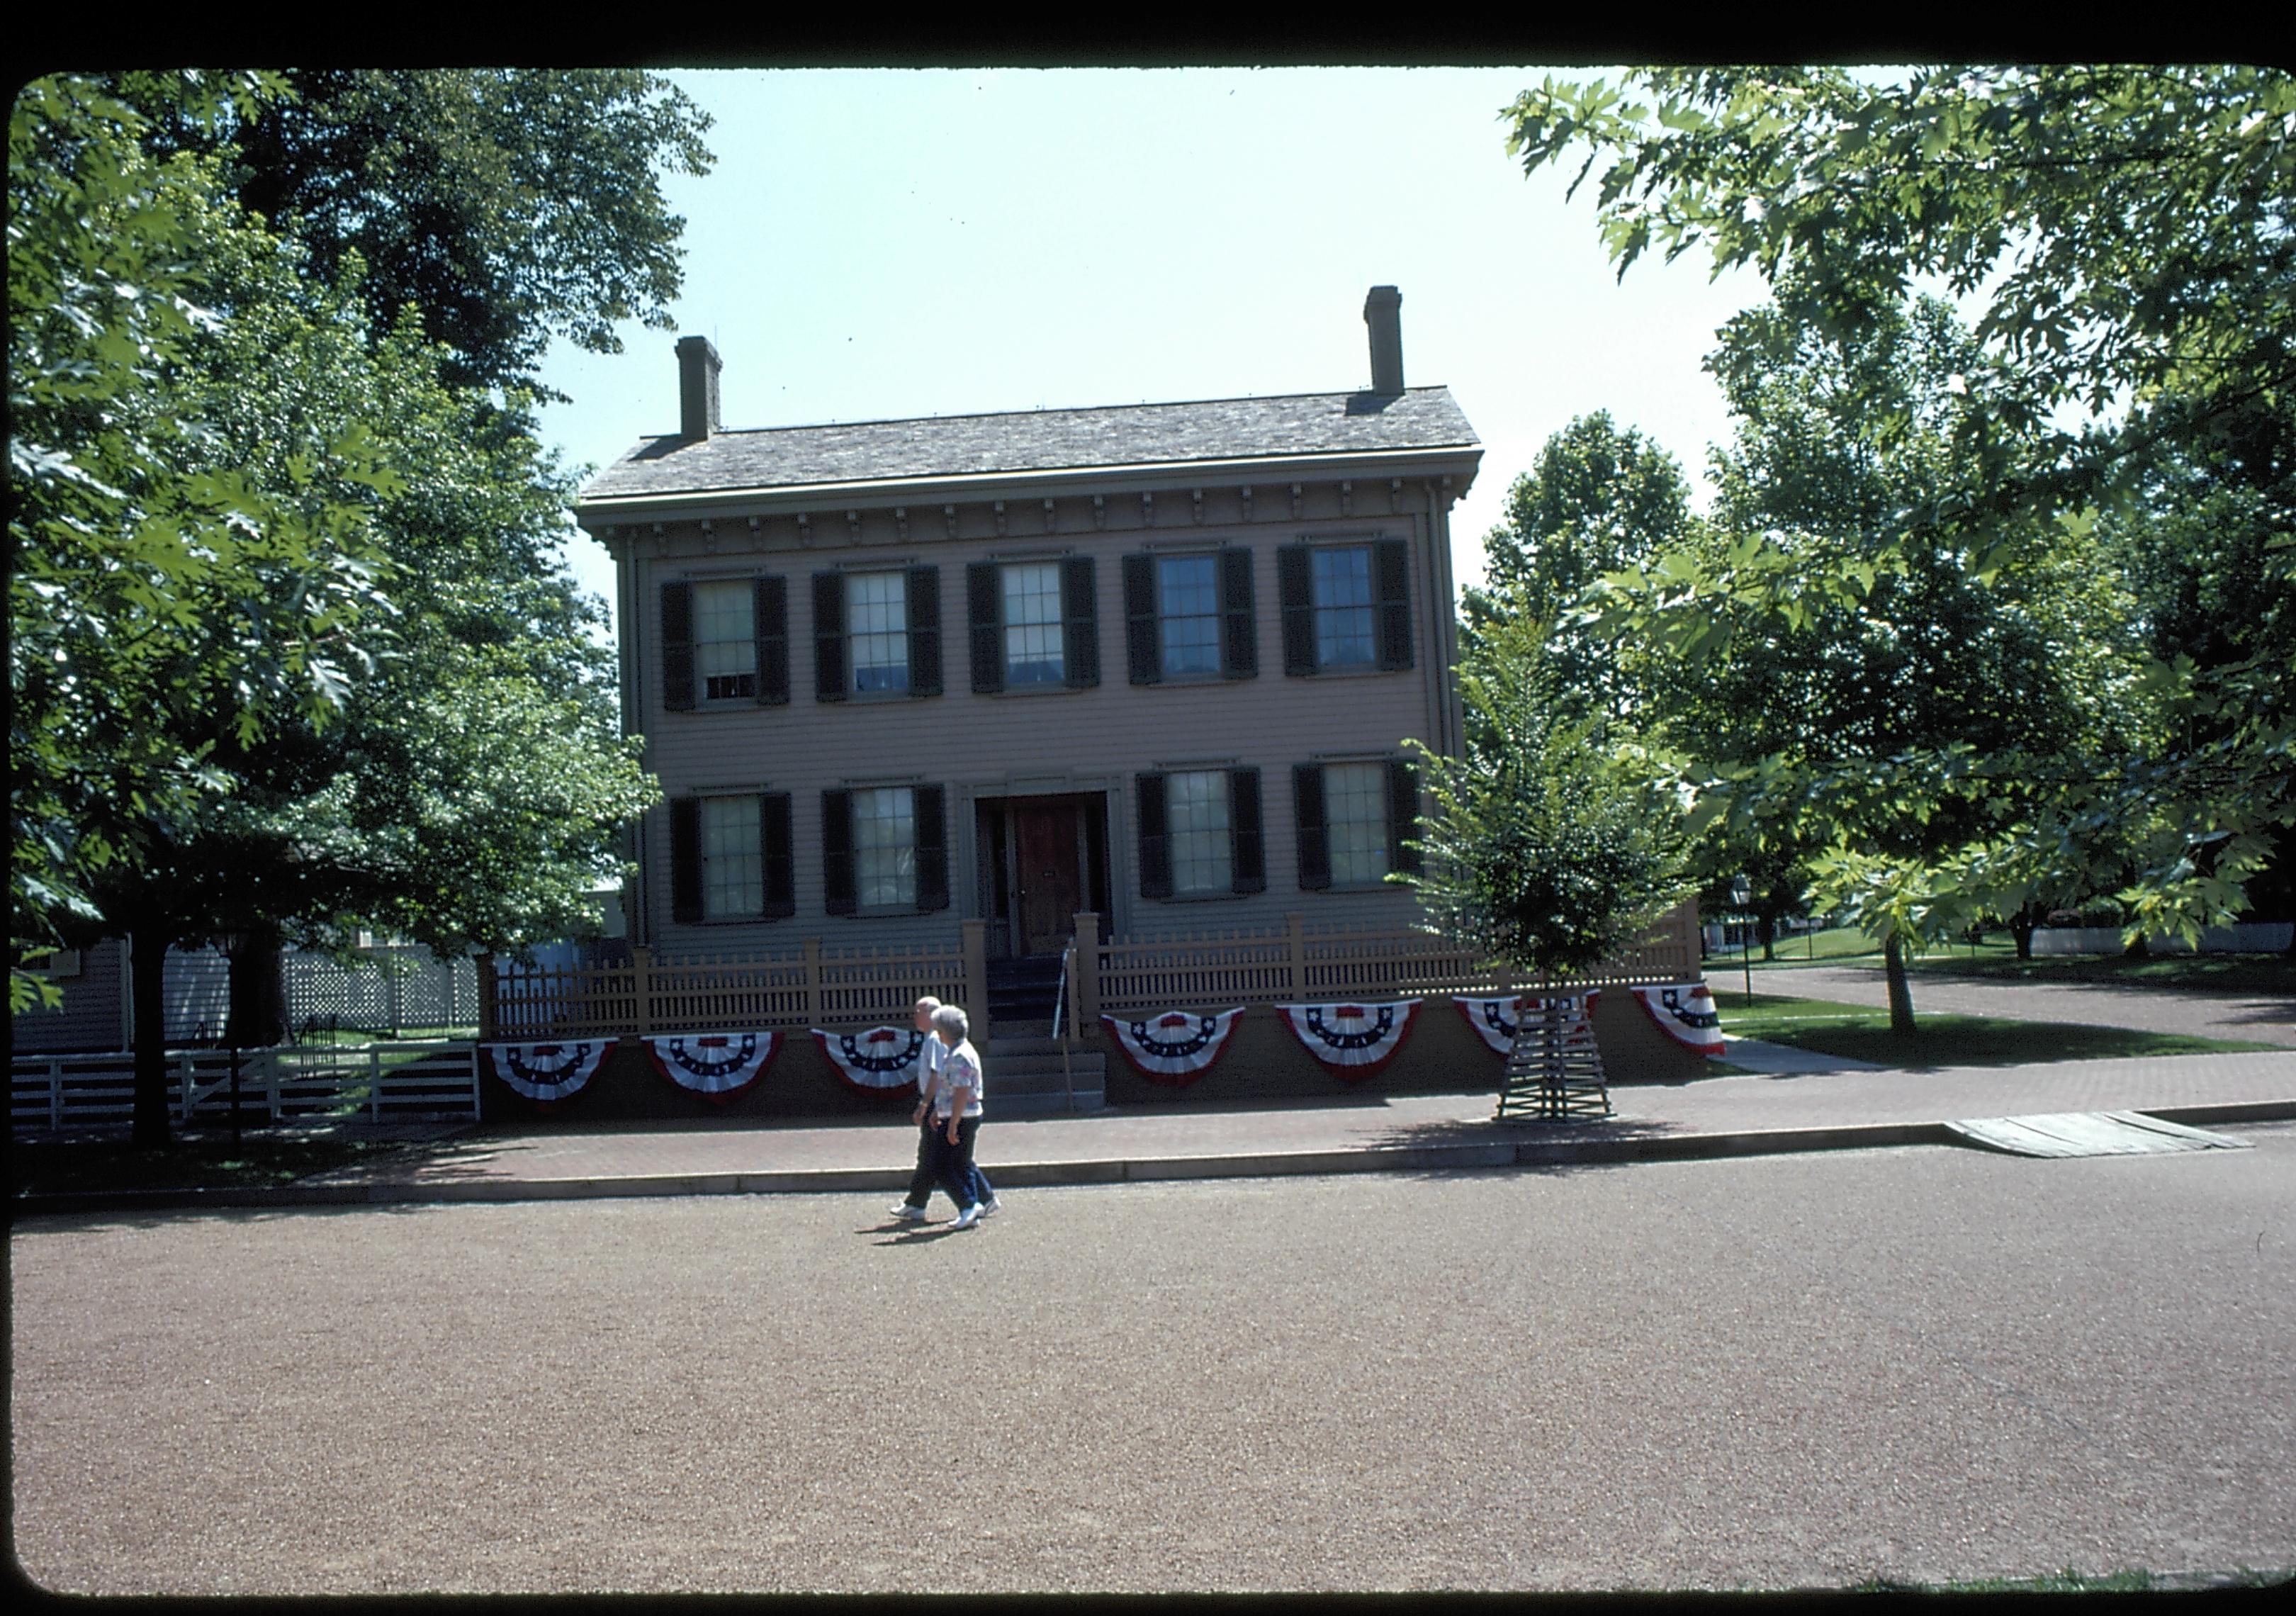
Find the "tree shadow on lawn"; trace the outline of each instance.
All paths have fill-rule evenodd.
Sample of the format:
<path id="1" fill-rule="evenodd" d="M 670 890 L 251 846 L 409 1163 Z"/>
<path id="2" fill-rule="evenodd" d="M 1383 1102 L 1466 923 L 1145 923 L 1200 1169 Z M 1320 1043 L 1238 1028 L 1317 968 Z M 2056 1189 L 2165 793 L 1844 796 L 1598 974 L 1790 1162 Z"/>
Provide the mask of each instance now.
<path id="1" fill-rule="evenodd" d="M 1760 1033 L 1762 1039 L 1821 1054 L 1869 1062 L 1885 1070 L 1920 1072 L 1958 1067 L 2012 1066 L 2083 1060 L 2142 1058 L 2203 1054 L 2270 1051 L 2278 1046 L 2135 1029 L 1955 1015 L 1930 1015 L 1918 1018 L 1914 1033 L 1900 1036 L 1882 1024 L 1837 1023 Z"/>

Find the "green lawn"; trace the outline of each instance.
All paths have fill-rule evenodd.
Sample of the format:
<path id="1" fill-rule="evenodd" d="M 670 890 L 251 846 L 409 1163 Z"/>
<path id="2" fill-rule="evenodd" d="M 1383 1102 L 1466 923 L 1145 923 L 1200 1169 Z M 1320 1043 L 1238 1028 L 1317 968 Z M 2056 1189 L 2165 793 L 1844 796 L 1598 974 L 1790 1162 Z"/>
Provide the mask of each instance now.
<path id="1" fill-rule="evenodd" d="M 2057 1061 L 2264 1050 L 2274 1046 L 2118 1029 L 1917 1013 L 1915 1031 L 1905 1038 L 1890 1032 L 1887 1010 L 1757 992 L 1752 998 L 1710 978 L 1725 1038 L 1750 1038 L 1898 1068 L 2026 1064 Z"/>
<path id="2" fill-rule="evenodd" d="M 2019 961 L 2006 932 L 1990 932 L 1977 946 L 1958 943 L 1912 956 L 1907 964 L 1915 973 L 1971 980 L 2035 982 L 2095 982 L 2241 995 L 2260 993 L 2296 996 L 2296 961 L 2281 955 L 2184 955 L 2131 959 L 2119 955 L 2052 956 Z M 1809 964 L 1881 964 L 1882 951 L 1859 931 L 1838 928 L 1778 943 L 1774 961 L 1763 962 L 1756 947 L 1751 970 L 1758 976 Z M 1710 956 L 1703 964 L 1710 985 L 1741 980 L 1742 955 L 1735 948 Z"/>

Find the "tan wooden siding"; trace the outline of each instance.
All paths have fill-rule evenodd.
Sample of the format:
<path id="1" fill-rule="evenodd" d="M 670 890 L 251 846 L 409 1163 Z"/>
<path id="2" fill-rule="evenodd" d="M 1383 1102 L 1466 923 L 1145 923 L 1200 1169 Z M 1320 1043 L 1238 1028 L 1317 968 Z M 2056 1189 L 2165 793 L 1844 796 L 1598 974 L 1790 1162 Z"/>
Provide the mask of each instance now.
<path id="1" fill-rule="evenodd" d="M 979 914 L 972 803 L 978 798 L 1033 792 L 1107 790 L 1111 899 L 1117 925 L 1128 933 L 1281 924 L 1284 913 L 1306 907 L 1316 924 L 1407 923 L 1412 900 L 1402 890 L 1303 893 L 1298 889 L 1290 767 L 1322 757 L 1399 756 L 1405 736 L 1439 742 L 1449 734 L 1447 602 L 1433 599 L 1444 570 L 1428 565 L 1427 517 L 1382 512 L 1372 516 L 1290 523 L 928 540 L 914 528 L 911 543 L 720 555 L 629 556 L 631 710 L 647 735 L 647 762 L 669 794 L 768 790 L 793 793 L 797 915 L 778 922 L 674 926 L 667 915 L 668 815 L 650 814 L 644 833 L 649 939 L 670 953 L 775 947 L 808 931 L 879 945 L 945 940 L 959 917 Z M 1275 549 L 1302 535 L 1320 539 L 1401 537 L 1412 544 L 1414 668 L 1406 671 L 1290 677 L 1283 675 Z M 1095 689 L 978 694 L 970 690 L 963 568 L 973 560 L 1027 560 L 1031 554 L 1093 555 L 1103 680 Z M 928 562 L 942 567 L 944 694 L 919 699 L 816 700 L 808 601 L 812 573 L 880 562 L 888 568 Z M 1239 544 L 1253 553 L 1257 677 L 1132 686 L 1124 653 L 1121 558 L 1147 546 L 1160 554 Z M 791 703 L 782 707 L 731 706 L 670 713 L 660 705 L 659 586 L 668 579 L 748 577 L 775 571 L 791 579 Z M 1166 903 L 1139 898 L 1130 780 L 1140 770 L 1194 765 L 1259 767 L 1268 890 L 1258 895 Z M 826 786 L 906 780 L 948 786 L 951 909 L 916 916 L 832 918 L 824 914 L 819 794 Z"/>

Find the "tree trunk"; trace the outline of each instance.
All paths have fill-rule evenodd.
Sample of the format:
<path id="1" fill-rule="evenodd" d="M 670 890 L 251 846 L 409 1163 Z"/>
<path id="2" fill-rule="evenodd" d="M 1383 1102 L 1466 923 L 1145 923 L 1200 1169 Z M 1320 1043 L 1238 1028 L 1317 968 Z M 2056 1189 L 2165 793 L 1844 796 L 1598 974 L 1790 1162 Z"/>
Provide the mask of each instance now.
<path id="1" fill-rule="evenodd" d="M 1777 916 L 1763 913 L 1758 918 L 1757 936 L 1761 945 L 1766 963 L 1773 961 L 1775 957 L 1774 947 L 1776 936 Z"/>
<path id="2" fill-rule="evenodd" d="M 1910 1036 L 1915 1029 L 1902 939 L 1893 934 L 1885 939 L 1885 969 L 1891 1033 L 1899 1036 Z"/>
<path id="3" fill-rule="evenodd" d="M 2021 961 L 2029 961 L 2032 958 L 2031 941 L 2037 917 L 2030 905 L 2021 907 L 2009 918 L 2009 924 L 2015 947 L 2015 956 Z"/>
<path id="4" fill-rule="evenodd" d="M 278 933 L 264 931 L 245 934 L 229 961 L 229 1020 L 226 1042 L 241 1049 L 266 1048 L 287 1041 L 287 1020 L 283 977 L 283 955 Z"/>
<path id="5" fill-rule="evenodd" d="M 171 1143 L 170 1112 L 165 1039 L 164 970 L 169 938 L 157 929 L 135 929 L 129 934 L 133 1043 L 133 1085 L 131 1142 L 137 1148 L 163 1148 Z"/>

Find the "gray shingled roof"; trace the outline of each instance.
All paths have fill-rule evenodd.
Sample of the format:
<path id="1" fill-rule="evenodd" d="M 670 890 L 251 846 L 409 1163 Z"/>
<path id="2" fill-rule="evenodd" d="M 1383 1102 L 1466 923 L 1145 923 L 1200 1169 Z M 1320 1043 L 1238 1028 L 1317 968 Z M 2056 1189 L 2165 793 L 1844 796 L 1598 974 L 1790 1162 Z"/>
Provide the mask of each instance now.
<path id="1" fill-rule="evenodd" d="M 582 500 L 798 487 L 855 481 L 1360 452 L 1473 447 L 1479 439 L 1445 388 L 1434 386 L 1388 396 L 1355 392 L 951 416 L 721 432 L 700 442 L 671 436 L 646 439 L 586 486 Z"/>

